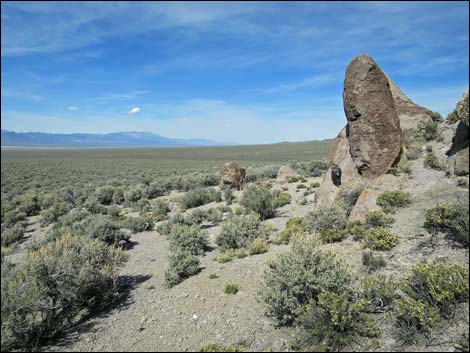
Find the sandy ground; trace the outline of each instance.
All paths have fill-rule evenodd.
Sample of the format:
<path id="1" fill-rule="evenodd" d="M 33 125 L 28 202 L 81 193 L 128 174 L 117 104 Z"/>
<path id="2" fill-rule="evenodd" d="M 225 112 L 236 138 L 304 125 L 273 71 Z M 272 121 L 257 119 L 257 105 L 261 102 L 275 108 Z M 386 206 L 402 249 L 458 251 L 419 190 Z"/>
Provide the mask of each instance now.
<path id="1" fill-rule="evenodd" d="M 278 253 L 287 249 L 286 245 L 275 246 L 271 244 L 267 253 L 234 260 L 224 265 L 214 260 L 219 250 L 208 252 L 201 259 L 201 272 L 169 290 L 164 287 L 164 274 L 167 264 L 167 240 L 155 231 L 134 234 L 131 239 L 135 244 L 128 250 L 129 258 L 121 274 L 128 282 L 131 289 L 128 298 L 120 305 L 97 315 L 75 328 L 60 341 L 45 349 L 52 351 L 194 351 L 207 344 L 241 344 L 251 351 L 275 351 L 288 350 L 293 328 L 275 328 L 271 319 L 265 316 L 263 304 L 257 301 L 257 293 L 266 262 Z M 396 220 L 391 230 L 399 235 L 400 243 L 393 250 L 380 253 L 387 259 L 387 266 L 379 273 L 403 275 L 413 264 L 429 259 L 441 259 L 468 266 L 468 251 L 456 246 L 442 236 L 432 238 L 423 228 L 424 212 L 438 201 L 460 198 L 468 198 L 468 189 L 457 187 L 457 179 L 447 177 L 444 172 L 422 167 L 422 160 L 413 161 L 413 171 L 411 175 L 402 176 L 404 189 L 412 194 L 413 202 L 411 206 L 400 210 L 393 216 Z M 409 351 L 453 351 L 455 343 L 463 332 L 468 329 L 468 303 L 461 308 L 453 324 L 439 331 L 441 344 L 429 346 L 429 341 L 405 347 Z M 295 190 L 298 183 L 282 184 L 275 182 L 273 188 L 287 187 L 292 197 L 292 203 L 282 207 L 275 218 L 268 220 L 280 232 L 290 218 L 307 215 L 313 208 L 314 193 L 307 196 L 308 204 L 300 205 L 305 189 Z M 366 275 L 362 266 L 362 245 L 349 238 L 341 242 L 322 246 L 339 255 L 359 277 Z M 393 325 L 385 313 L 375 317 L 383 332 L 380 351 L 404 350 L 394 338 Z M 31 218 L 28 228 L 30 238 L 21 247 L 30 241 L 43 237 L 45 229 L 40 229 L 37 219 Z M 235 295 L 223 294 L 222 285 L 227 280 L 236 281 L 240 286 L 240 291 Z M 218 226 L 207 229 L 212 240 L 220 230 Z M 321 178 L 309 178 L 307 183 L 321 181 Z M 201 207 L 210 208 L 219 204 L 212 203 Z M 209 274 L 217 274 L 219 278 L 209 279 Z M 13 255 L 18 260 L 22 253 Z"/>

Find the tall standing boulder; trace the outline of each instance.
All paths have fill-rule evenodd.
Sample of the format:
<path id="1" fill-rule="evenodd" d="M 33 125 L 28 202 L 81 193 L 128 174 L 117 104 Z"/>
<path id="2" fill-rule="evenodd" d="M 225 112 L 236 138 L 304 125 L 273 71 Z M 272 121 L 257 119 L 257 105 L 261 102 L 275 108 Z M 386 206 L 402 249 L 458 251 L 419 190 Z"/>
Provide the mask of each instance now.
<path id="1" fill-rule="evenodd" d="M 350 148 L 350 153 L 359 173 L 364 178 L 371 179 L 387 172 L 394 163 L 399 158 L 403 141 L 399 118 L 396 109 L 389 82 L 386 76 L 372 58 L 366 55 L 359 55 L 348 66 L 344 83 L 343 100 L 344 108 L 348 123 L 346 132 Z"/>
<path id="2" fill-rule="evenodd" d="M 222 184 L 231 188 L 234 188 L 238 190 L 242 189 L 245 181 L 246 174 L 246 170 L 238 164 L 233 162 L 228 163 L 224 164 L 220 171 L 219 176 L 220 174 Z"/>

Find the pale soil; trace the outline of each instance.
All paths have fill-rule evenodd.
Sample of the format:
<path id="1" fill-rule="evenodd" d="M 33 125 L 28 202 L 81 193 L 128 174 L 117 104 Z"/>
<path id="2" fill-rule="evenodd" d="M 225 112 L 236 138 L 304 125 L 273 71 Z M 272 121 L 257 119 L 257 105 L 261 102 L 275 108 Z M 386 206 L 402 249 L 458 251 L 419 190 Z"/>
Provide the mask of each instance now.
<path id="1" fill-rule="evenodd" d="M 74 329 L 61 341 L 46 349 L 50 351 L 194 351 L 207 344 L 242 344 L 250 351 L 273 351 L 288 350 L 294 330 L 288 328 L 276 329 L 272 320 L 265 316 L 265 308 L 255 298 L 267 260 L 289 247 L 271 245 L 268 253 L 248 257 L 221 264 L 213 259 L 219 254 L 217 249 L 207 253 L 201 259 L 201 272 L 169 290 L 164 287 L 164 274 L 167 264 L 167 240 L 154 231 L 135 234 L 131 238 L 135 245 L 128 250 L 129 260 L 122 270 L 122 275 L 134 283 L 127 299 L 122 305 L 97 315 Z M 377 273 L 392 274 L 404 276 L 413 264 L 430 259 L 439 259 L 469 267 L 468 251 L 452 243 L 440 234 L 432 238 L 423 227 L 425 210 L 432 207 L 439 201 L 468 197 L 468 189 L 457 187 L 457 179 L 447 177 L 444 172 L 423 168 L 421 159 L 413 162 L 413 174 L 401 176 L 403 189 L 412 194 L 413 202 L 411 206 L 397 211 L 393 216 L 397 220 L 391 229 L 399 236 L 400 242 L 392 251 L 380 252 L 386 259 L 388 265 Z M 434 340 L 421 340 L 414 345 L 400 346 L 401 342 L 397 341 L 394 326 L 389 313 L 373 315 L 382 331 L 381 351 L 454 351 L 454 346 L 462 334 L 468 330 L 468 302 L 460 308 L 452 324 L 444 321 Z M 305 189 L 295 190 L 298 183 L 282 184 L 273 181 L 275 189 L 285 185 L 292 196 L 292 203 L 281 208 L 275 218 L 269 220 L 279 232 L 283 230 L 289 218 L 307 215 L 313 208 L 314 193 L 307 196 L 308 204 L 299 205 Z M 349 238 L 341 242 L 322 246 L 339 255 L 358 277 L 368 276 L 362 265 L 362 245 Z M 235 295 L 225 295 L 221 287 L 226 280 L 236 281 L 240 286 L 240 291 Z M 43 236 L 35 221 L 31 225 L 31 239 Z M 213 241 L 220 230 L 218 226 L 207 229 Z M 367 342 L 359 342 L 355 350 L 371 349 L 366 346 Z M 321 178 L 309 178 L 307 186 Z M 217 279 L 207 278 L 212 273 L 219 275 Z M 209 208 L 218 205 L 213 203 L 200 207 Z M 174 193 L 168 198 L 174 200 L 179 195 Z"/>
<path id="2" fill-rule="evenodd" d="M 170 289 L 164 288 L 164 273 L 167 266 L 167 239 L 155 231 L 133 234 L 131 238 L 133 245 L 128 251 L 129 259 L 120 273 L 133 285 L 129 297 L 121 306 L 96 316 L 75 328 L 64 339 L 45 349 L 54 351 L 192 351 L 210 343 L 225 344 L 240 344 L 257 351 L 279 350 L 287 346 L 291 332 L 287 329 L 278 329 L 274 327 L 271 320 L 264 315 L 265 310 L 256 298 L 259 283 L 267 261 L 280 251 L 287 250 L 287 246 L 271 246 L 267 253 L 234 260 L 224 264 L 215 261 L 218 251 L 214 250 L 205 254 L 201 259 L 201 273 Z M 279 208 L 277 217 L 269 220 L 275 228 L 282 230 L 289 219 L 295 216 L 304 216 L 310 211 L 314 193 L 306 197 L 310 204 L 302 206 L 298 204 L 303 198 L 304 189 L 296 190 L 297 183 L 291 184 L 275 184 L 274 189 L 285 185 L 292 196 L 291 204 Z M 40 228 L 37 217 L 31 217 L 26 240 L 21 246 L 19 252 L 9 256 L 15 263 L 20 260 L 28 243 L 44 239 L 48 228 Z M 226 280 L 236 281 L 240 286 L 240 291 L 235 295 L 223 294 L 222 287 Z M 172 192 L 168 198 L 173 213 L 179 211 L 175 201 L 184 193 Z M 220 225 L 207 229 L 212 243 L 220 230 Z M 221 202 L 207 204 L 199 207 L 205 209 L 225 204 Z M 309 178 L 307 183 L 320 182 L 322 178 Z M 214 272 L 220 277 L 212 280 L 207 277 Z M 234 196 L 241 197 L 242 191 L 235 191 Z M 137 213 L 124 211 L 130 216 Z M 237 203 L 232 208 L 239 207 Z"/>

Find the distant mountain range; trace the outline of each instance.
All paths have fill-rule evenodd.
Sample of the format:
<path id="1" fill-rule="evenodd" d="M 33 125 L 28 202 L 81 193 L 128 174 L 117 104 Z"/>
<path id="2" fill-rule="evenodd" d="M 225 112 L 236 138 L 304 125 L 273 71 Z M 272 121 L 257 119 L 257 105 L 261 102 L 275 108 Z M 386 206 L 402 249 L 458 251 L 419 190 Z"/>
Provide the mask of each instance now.
<path id="1" fill-rule="evenodd" d="M 69 147 L 167 147 L 190 146 L 204 146 L 233 145 L 233 143 L 222 143 L 210 140 L 202 139 L 180 139 L 164 137 L 154 133 L 146 132 L 120 132 L 105 134 L 73 133 L 71 134 L 57 134 L 38 132 L 28 132 L 24 133 L 5 130 L 1 129 L 1 146 L 46 146 Z"/>

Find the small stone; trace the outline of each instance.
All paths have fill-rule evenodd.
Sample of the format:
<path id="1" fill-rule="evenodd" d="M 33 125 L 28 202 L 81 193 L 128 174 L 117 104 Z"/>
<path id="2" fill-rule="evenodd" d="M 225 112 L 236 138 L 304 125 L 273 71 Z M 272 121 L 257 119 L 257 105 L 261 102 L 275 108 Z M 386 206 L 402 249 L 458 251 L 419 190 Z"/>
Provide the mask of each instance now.
<path id="1" fill-rule="evenodd" d="M 198 320 L 198 316 L 195 314 L 193 314 L 192 319 L 194 320 Z"/>

